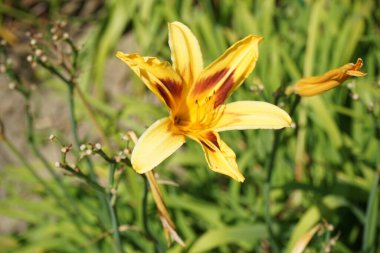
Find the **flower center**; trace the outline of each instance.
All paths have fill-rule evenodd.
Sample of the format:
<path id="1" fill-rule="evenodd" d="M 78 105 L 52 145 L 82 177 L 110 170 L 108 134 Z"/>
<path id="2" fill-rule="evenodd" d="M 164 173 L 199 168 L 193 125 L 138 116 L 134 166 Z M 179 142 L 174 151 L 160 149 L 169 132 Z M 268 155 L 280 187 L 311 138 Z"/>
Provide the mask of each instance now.
<path id="1" fill-rule="evenodd" d="M 215 95 L 206 98 L 202 101 L 196 100 L 191 101 L 187 101 L 180 106 L 176 113 L 171 116 L 172 118 L 173 125 L 180 134 L 188 134 L 200 132 L 211 129 L 216 123 L 220 118 L 223 112 L 224 106 L 222 105 L 214 109 L 215 101 Z"/>

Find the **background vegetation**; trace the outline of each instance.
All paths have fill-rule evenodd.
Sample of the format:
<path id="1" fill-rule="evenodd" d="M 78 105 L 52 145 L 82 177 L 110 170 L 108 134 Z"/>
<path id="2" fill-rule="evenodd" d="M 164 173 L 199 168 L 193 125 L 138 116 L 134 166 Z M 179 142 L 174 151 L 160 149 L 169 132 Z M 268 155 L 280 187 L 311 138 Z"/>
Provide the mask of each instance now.
<path id="1" fill-rule="evenodd" d="M 297 241 L 317 224 L 323 224 L 308 246 L 309 252 L 380 252 L 379 230 L 380 110 L 380 7 L 378 1 L 236 1 L 230 0 L 208 1 L 119 0 L 101 1 L 13 1 L 1 0 L 0 5 L 0 34 L 7 43 L 2 48 L 0 61 L 3 73 L 0 80 L 0 118 L 2 122 L 0 150 L 0 252 L 289 252 Z M 320 74 L 361 57 L 365 63 L 363 71 L 368 73 L 367 77 L 348 80 L 344 85 L 317 97 L 303 98 L 292 116 L 297 125 L 295 129 L 282 130 L 276 142 L 275 131 L 266 130 L 223 132 L 223 137 L 236 153 L 246 181 L 242 184 L 208 170 L 199 145 L 191 141 L 156 169 L 164 196 L 179 234 L 186 242 L 185 249 L 178 245 L 166 246 L 159 217 L 143 177 L 134 173 L 127 161 L 132 144 L 127 133 L 134 132 L 139 135 L 155 120 L 167 114 L 164 108 L 122 62 L 115 59 L 114 52 L 118 50 L 169 59 L 170 53 L 167 41 L 167 22 L 181 21 L 190 27 L 199 40 L 206 64 L 218 57 L 229 45 L 249 34 L 257 34 L 265 37 L 260 46 L 260 57 L 254 72 L 230 100 L 259 100 L 279 104 L 289 111 L 294 98 L 278 97 L 278 88 L 289 86 L 302 77 Z M 79 149 L 81 143 L 101 143 L 105 154 L 101 154 L 97 146 L 88 145 Z M 54 167 L 56 161 L 67 164 L 66 168 Z M 48 140 L 52 133 L 61 143 Z M 72 144 L 72 150 L 60 150 Z"/>

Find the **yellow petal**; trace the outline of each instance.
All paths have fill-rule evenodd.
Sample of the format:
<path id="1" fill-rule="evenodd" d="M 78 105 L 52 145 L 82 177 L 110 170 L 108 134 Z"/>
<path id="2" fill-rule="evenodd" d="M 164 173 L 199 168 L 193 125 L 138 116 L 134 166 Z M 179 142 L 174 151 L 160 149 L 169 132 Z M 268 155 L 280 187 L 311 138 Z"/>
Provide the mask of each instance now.
<path id="1" fill-rule="evenodd" d="M 215 132 L 205 132 L 196 139 L 202 146 L 208 164 L 211 170 L 231 177 L 239 182 L 243 182 L 245 178 L 240 172 L 238 166 L 236 162 L 236 156 L 234 152 L 230 149 L 226 143 L 221 140 L 219 134 Z"/>
<path id="2" fill-rule="evenodd" d="M 262 38 L 262 37 L 250 35 L 231 46 L 227 51 L 204 70 L 200 75 L 196 83 L 191 92 L 191 97 L 200 102 L 205 98 L 212 96 L 215 96 L 215 107 L 216 107 L 223 103 L 226 98 L 237 88 L 241 85 L 241 84 L 253 70 L 256 64 L 259 54 L 258 49 L 258 45 Z"/>
<path id="3" fill-rule="evenodd" d="M 334 88 L 339 85 L 352 76 L 356 76 L 358 77 L 367 75 L 359 70 L 363 67 L 363 62 L 361 58 L 359 58 L 355 64 L 352 63 L 346 64 L 339 68 L 331 70 L 327 72 L 320 76 L 309 77 L 299 80 L 295 85 L 295 86 L 290 88 L 289 91 L 292 91 L 301 96 L 312 96 L 317 95 Z"/>
<path id="4" fill-rule="evenodd" d="M 213 126 L 213 130 L 218 131 L 234 130 L 249 129 L 277 129 L 285 127 L 290 127 L 292 123 L 292 119 L 290 117 L 287 112 L 277 106 L 273 105 L 269 103 L 256 101 L 240 101 L 236 102 L 230 103 L 219 109 L 223 111 L 218 122 Z"/>
<path id="5" fill-rule="evenodd" d="M 158 165 L 164 160 L 177 150 L 185 141 L 185 137 L 182 135 L 175 134 L 171 131 L 172 125 L 172 121 L 168 118 L 164 118 L 157 121 L 146 130 L 140 138 L 137 143 L 132 153 L 131 160 L 132 165 L 136 172 L 140 173 L 144 173 L 151 170 Z"/>
<path id="6" fill-rule="evenodd" d="M 169 33 L 169 44 L 171 51 L 171 58 L 173 63 L 173 67 L 177 72 L 183 79 L 186 84 L 190 87 L 197 78 L 199 74 L 203 68 L 203 63 L 201 51 L 198 42 L 196 38 L 188 27 L 183 24 L 179 22 L 168 23 Z"/>
<path id="7" fill-rule="evenodd" d="M 168 108 L 173 110 L 176 106 L 182 95 L 182 81 L 181 77 L 177 74 L 168 62 L 163 62 L 153 57 L 143 57 L 137 54 L 126 54 L 121 52 L 117 52 L 116 56 L 124 62 L 137 74 L 150 90 L 160 98 L 168 107 Z"/>

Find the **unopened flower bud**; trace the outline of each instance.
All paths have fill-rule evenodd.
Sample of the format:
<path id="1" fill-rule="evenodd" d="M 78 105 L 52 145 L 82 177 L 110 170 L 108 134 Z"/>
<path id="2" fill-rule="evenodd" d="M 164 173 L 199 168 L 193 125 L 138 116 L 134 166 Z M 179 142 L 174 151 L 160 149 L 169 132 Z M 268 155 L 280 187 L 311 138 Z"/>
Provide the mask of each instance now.
<path id="1" fill-rule="evenodd" d="M 16 84 L 14 82 L 10 82 L 8 85 L 9 89 L 14 90 L 16 88 Z"/>
<path id="2" fill-rule="evenodd" d="M 6 61 L 6 66 L 11 66 L 13 64 L 13 60 L 10 58 L 9 57 Z"/>
<path id="3" fill-rule="evenodd" d="M 49 136 L 49 140 L 52 141 L 56 138 L 56 136 L 52 134 Z"/>
<path id="4" fill-rule="evenodd" d="M 63 35 L 63 39 L 69 39 L 69 34 L 65 32 Z"/>
<path id="5" fill-rule="evenodd" d="M 95 146 L 95 150 L 100 150 L 102 147 L 103 146 L 99 143 L 96 143 Z"/>
<path id="6" fill-rule="evenodd" d="M 33 56 L 32 55 L 28 55 L 26 59 L 27 59 L 28 62 L 32 62 L 33 60 Z"/>
<path id="7" fill-rule="evenodd" d="M 85 144 L 81 144 L 83 145 L 80 145 L 80 150 L 83 151 L 86 149 L 86 145 Z"/>
<path id="8" fill-rule="evenodd" d="M 6 68 L 4 64 L 0 64 L 0 73 L 5 73 L 6 69 Z"/>
<path id="9" fill-rule="evenodd" d="M 131 153 L 130 149 L 127 148 L 123 150 L 123 153 L 126 155 L 130 155 Z"/>
<path id="10" fill-rule="evenodd" d="M 357 100 L 359 99 L 359 95 L 357 93 L 353 93 L 355 94 L 352 94 L 352 99 L 356 101 Z"/>
<path id="11" fill-rule="evenodd" d="M 42 62 L 46 62 L 47 60 L 47 56 L 46 55 L 42 55 L 40 58 Z"/>
<path id="12" fill-rule="evenodd" d="M 30 45 L 33 46 L 35 46 L 37 42 L 35 39 L 31 39 L 30 41 Z"/>
<path id="13" fill-rule="evenodd" d="M 293 92 L 301 96 L 311 96 L 318 95 L 336 87 L 351 77 L 362 77 L 368 75 L 365 73 L 360 71 L 363 65 L 363 60 L 360 58 L 358 58 L 356 63 L 349 63 L 344 65 L 340 67 L 329 71 L 319 76 L 306 77 L 300 80 L 293 86 L 287 88 L 286 93 L 288 95 Z"/>
<path id="14" fill-rule="evenodd" d="M 42 50 L 38 48 L 38 49 L 35 50 L 35 56 L 40 57 L 42 54 Z"/>
<path id="15" fill-rule="evenodd" d="M 349 82 L 347 85 L 348 88 L 350 89 L 354 89 L 355 87 L 355 82 L 351 81 L 353 82 Z"/>

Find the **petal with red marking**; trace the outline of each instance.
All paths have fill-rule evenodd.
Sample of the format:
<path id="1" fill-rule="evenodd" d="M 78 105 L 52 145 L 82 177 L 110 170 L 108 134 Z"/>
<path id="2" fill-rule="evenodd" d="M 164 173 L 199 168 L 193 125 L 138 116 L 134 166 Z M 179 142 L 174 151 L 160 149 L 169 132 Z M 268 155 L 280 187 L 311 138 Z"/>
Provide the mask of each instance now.
<path id="1" fill-rule="evenodd" d="M 200 75 L 191 92 L 191 96 L 195 99 L 200 100 L 207 97 L 215 95 L 215 107 L 216 107 L 223 103 L 226 98 L 237 88 L 241 85 L 241 84 L 253 70 L 256 64 L 259 55 L 258 46 L 263 37 L 250 35 L 231 46 L 225 53 L 206 68 Z"/>
<path id="2" fill-rule="evenodd" d="M 162 100 L 168 107 L 168 108 L 173 110 L 178 104 L 178 101 L 181 99 L 183 86 L 181 77 L 177 74 L 168 62 L 163 62 L 153 57 L 143 57 L 137 54 L 126 54 L 121 52 L 117 52 L 116 56 L 124 62 L 137 74 L 150 90 Z"/>
<path id="3" fill-rule="evenodd" d="M 245 178 L 241 173 L 236 162 L 236 156 L 232 149 L 220 138 L 219 134 L 215 132 L 210 131 L 202 134 L 195 139 L 200 143 L 202 147 L 208 164 L 210 169 L 216 172 L 229 176 L 234 179 L 240 182 L 243 182 Z"/>

